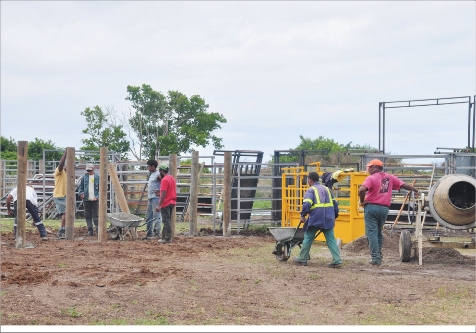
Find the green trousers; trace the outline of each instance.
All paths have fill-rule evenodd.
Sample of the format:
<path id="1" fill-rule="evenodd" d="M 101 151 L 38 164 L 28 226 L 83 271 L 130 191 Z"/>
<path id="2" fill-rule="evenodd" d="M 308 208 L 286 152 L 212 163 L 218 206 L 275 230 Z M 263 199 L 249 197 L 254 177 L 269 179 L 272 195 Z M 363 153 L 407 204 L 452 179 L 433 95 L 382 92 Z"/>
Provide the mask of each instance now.
<path id="1" fill-rule="evenodd" d="M 303 262 L 307 262 L 310 258 L 309 253 L 313 242 L 319 230 L 321 230 L 326 240 L 326 243 L 331 253 L 333 259 L 331 263 L 338 264 L 342 264 L 342 260 L 340 255 L 340 251 L 334 236 L 334 229 L 320 229 L 316 227 L 308 227 L 304 235 L 303 241 L 299 255 L 299 260 Z"/>

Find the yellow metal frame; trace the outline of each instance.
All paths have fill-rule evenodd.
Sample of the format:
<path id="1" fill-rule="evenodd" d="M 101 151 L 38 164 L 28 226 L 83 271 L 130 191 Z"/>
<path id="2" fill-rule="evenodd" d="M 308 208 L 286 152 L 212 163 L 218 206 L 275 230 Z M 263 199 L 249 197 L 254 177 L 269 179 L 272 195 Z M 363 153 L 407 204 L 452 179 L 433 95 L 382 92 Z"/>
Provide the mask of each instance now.
<path id="1" fill-rule="evenodd" d="M 365 234 L 364 214 L 363 210 L 359 205 L 358 189 L 368 175 L 366 172 L 346 172 L 342 171 L 339 176 L 343 185 L 332 189 L 333 194 L 339 204 L 339 215 L 336 221 L 335 230 L 335 237 L 341 239 L 343 244 L 349 243 Z M 297 227 L 300 220 L 300 212 L 302 208 L 302 203 L 304 195 L 309 186 L 303 181 L 310 171 L 304 171 L 304 167 L 293 167 L 283 168 L 282 179 L 282 227 Z M 320 167 L 320 162 L 311 163 L 311 165 L 320 176 L 324 173 Z M 319 241 L 325 241 L 324 235 L 322 233 L 315 239 Z"/>

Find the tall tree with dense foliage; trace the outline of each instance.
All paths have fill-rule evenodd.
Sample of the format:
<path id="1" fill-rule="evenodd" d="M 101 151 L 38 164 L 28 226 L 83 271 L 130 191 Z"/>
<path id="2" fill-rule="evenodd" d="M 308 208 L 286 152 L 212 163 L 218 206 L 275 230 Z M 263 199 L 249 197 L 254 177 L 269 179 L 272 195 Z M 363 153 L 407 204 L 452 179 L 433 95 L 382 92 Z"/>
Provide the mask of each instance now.
<path id="1" fill-rule="evenodd" d="M 163 156 L 173 153 L 178 154 L 192 151 L 194 146 L 207 147 L 210 143 L 217 149 L 223 148 L 222 139 L 212 133 L 221 128 L 220 124 L 227 122 L 224 116 L 218 113 L 208 112 L 209 105 L 199 95 L 194 95 L 189 98 L 185 95 L 177 91 L 168 91 L 167 96 L 153 89 L 148 85 L 144 84 L 140 86 L 127 86 L 128 95 L 126 99 L 131 102 L 132 111 L 129 117 L 129 123 L 137 138 L 138 142 L 133 142 L 133 146 L 137 145 L 140 151 L 132 153 L 137 159 L 148 158 L 154 158 L 156 154 Z"/>
<path id="2" fill-rule="evenodd" d="M 301 142 L 294 150 L 327 150 L 331 153 L 340 151 L 345 150 L 345 146 L 336 142 L 332 139 L 327 138 L 320 136 L 313 140 L 309 138 L 304 138 L 301 134 L 300 137 Z"/>
<path id="3" fill-rule="evenodd" d="M 28 142 L 28 160 L 38 161 L 43 159 L 43 150 L 62 150 L 63 148 L 58 147 L 50 140 L 46 140 L 35 138 L 35 140 Z M 13 138 L 8 139 L 2 136 L 1 139 L 1 149 L 0 158 L 6 160 L 17 160 L 17 149 L 18 145 Z M 46 152 L 45 160 L 50 161 L 55 160 L 59 160 L 64 152 L 53 152 Z"/>
<path id="4" fill-rule="evenodd" d="M 18 146 L 16 142 L 12 137 L 8 138 L 1 136 L 0 139 L 0 158 L 6 160 L 16 160 L 17 158 L 17 152 Z"/>
<path id="5" fill-rule="evenodd" d="M 59 161 L 62 157 L 64 148 L 57 147 L 50 139 L 46 141 L 38 138 L 34 138 L 36 140 L 28 142 L 28 159 L 37 161 L 43 159 L 43 150 L 61 150 L 59 151 L 49 151 L 45 152 L 45 160 L 48 161 L 57 160 Z"/>
<path id="6" fill-rule="evenodd" d="M 116 113 L 113 108 L 107 108 L 104 112 L 99 106 L 95 106 L 92 108 L 88 107 L 81 113 L 86 119 L 87 128 L 81 132 L 89 135 L 89 138 L 83 139 L 80 141 L 85 145 L 80 148 L 83 150 L 88 150 L 99 151 L 101 147 L 106 147 L 111 151 L 118 153 L 121 159 L 125 158 L 130 148 L 130 144 L 123 129 L 122 125 L 118 123 Z"/>
<path id="7" fill-rule="evenodd" d="M 321 136 L 317 137 L 316 139 L 306 138 L 301 135 L 300 136 L 301 143 L 295 148 L 289 149 L 292 151 L 296 151 L 296 154 L 291 153 L 287 156 L 280 157 L 280 162 L 299 162 L 299 152 L 302 150 L 310 151 L 315 150 L 325 152 L 312 154 L 312 153 L 307 154 L 306 163 L 315 162 L 321 162 L 325 164 L 350 164 L 359 162 L 359 157 L 345 154 L 352 150 L 359 150 L 363 152 L 378 152 L 377 149 L 367 144 L 363 145 L 349 143 L 345 144 L 340 144 L 332 139 Z"/>

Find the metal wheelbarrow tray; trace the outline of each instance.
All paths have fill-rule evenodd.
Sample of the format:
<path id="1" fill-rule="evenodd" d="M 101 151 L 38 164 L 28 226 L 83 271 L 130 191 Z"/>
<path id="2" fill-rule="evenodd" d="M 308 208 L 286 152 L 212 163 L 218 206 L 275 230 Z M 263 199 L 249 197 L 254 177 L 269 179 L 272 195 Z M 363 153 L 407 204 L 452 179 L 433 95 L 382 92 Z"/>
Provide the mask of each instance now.
<path id="1" fill-rule="evenodd" d="M 275 239 L 279 242 L 290 239 L 299 240 L 303 241 L 304 237 L 304 232 L 302 228 L 300 229 L 296 232 L 296 228 L 292 227 L 268 227 L 268 231 L 273 235 Z"/>
<path id="2" fill-rule="evenodd" d="M 304 232 L 303 228 L 300 228 L 303 222 L 300 221 L 297 227 L 267 227 L 268 231 L 274 236 L 276 240 L 276 244 L 272 254 L 275 255 L 278 261 L 287 261 L 290 257 L 291 252 L 294 247 L 298 245 L 300 249 L 302 243 L 304 239 Z M 316 235 L 316 238 L 321 232 L 320 230 Z"/>
<path id="3" fill-rule="evenodd" d="M 110 226 L 107 231 L 110 237 L 115 240 L 119 239 L 124 240 L 125 235 L 129 234 L 133 240 L 137 239 L 137 233 L 136 228 L 144 225 L 140 223 L 145 219 L 139 216 L 128 213 L 120 212 L 118 213 L 107 213 L 107 218 L 111 225 Z"/>

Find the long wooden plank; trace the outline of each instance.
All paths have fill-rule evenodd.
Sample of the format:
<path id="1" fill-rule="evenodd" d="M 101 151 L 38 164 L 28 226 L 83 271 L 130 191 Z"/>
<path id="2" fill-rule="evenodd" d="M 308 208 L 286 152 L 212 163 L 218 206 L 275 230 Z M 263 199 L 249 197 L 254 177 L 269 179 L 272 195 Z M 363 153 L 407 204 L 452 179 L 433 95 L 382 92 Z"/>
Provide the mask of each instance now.
<path id="1" fill-rule="evenodd" d="M 121 211 L 126 213 L 130 213 L 130 210 L 124 193 L 120 183 L 118 177 L 114 164 L 110 163 L 108 163 L 108 170 L 113 188 L 116 194 Z"/>

